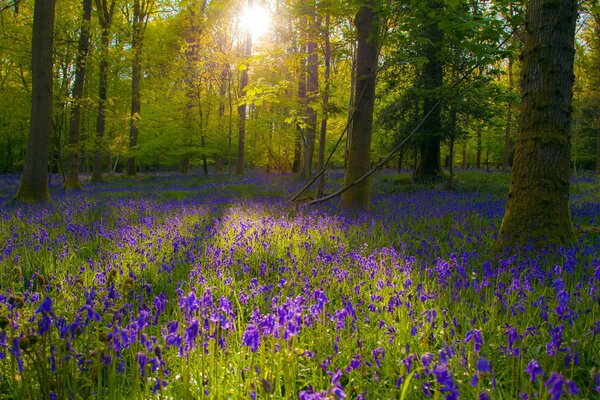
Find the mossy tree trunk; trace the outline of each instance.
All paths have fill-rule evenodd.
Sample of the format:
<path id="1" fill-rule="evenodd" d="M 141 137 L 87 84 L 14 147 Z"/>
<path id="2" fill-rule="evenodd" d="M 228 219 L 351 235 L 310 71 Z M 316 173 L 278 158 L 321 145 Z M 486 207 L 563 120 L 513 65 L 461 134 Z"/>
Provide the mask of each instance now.
<path id="1" fill-rule="evenodd" d="M 79 177 L 80 155 L 81 107 L 81 103 L 83 98 L 86 64 L 89 47 L 89 33 L 91 18 L 92 0 L 83 0 L 82 5 L 83 17 L 80 32 L 76 65 L 75 78 L 72 93 L 73 104 L 71 112 L 70 129 L 69 156 L 69 165 L 65 185 L 65 190 L 80 190 L 82 189 Z"/>
<path id="2" fill-rule="evenodd" d="M 354 185 L 342 194 L 342 202 L 346 207 L 366 210 L 370 208 L 370 183 L 368 178 L 357 184 L 353 183 L 370 171 L 370 161 L 371 139 L 375 93 L 378 53 L 379 18 L 375 12 L 377 0 L 368 0 L 362 5 L 357 13 L 354 21 L 357 31 L 357 56 L 355 93 L 356 107 L 350 135 L 347 164 L 344 179 L 344 186 Z"/>
<path id="3" fill-rule="evenodd" d="M 548 244 L 569 244 L 575 239 L 569 208 L 570 170 L 570 148 L 571 102 L 574 77 L 573 73 L 575 24 L 577 17 L 577 2 L 573 0 L 530 0 L 527 7 L 521 86 L 522 91 L 521 114 L 506 212 L 499 232 L 497 248 L 530 243 L 536 246 Z"/>
<path id="4" fill-rule="evenodd" d="M 27 202 L 42 202 L 49 201 L 48 184 L 48 154 L 50 134 L 52 128 L 53 64 L 52 54 L 55 7 L 55 0 L 36 0 L 34 6 L 34 17 L 32 43 L 32 79 L 30 127 L 25 158 L 25 162 L 18 190 L 13 200 Z"/>

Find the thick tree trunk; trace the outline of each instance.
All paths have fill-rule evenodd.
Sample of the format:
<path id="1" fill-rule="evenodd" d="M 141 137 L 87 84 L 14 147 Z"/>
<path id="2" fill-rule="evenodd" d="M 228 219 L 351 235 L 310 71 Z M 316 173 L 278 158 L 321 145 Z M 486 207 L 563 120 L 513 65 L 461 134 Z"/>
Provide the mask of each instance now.
<path id="1" fill-rule="evenodd" d="M 81 103 L 83 96 L 86 64 L 89 47 L 89 33 L 91 18 L 92 0 L 82 0 L 83 17 L 78 46 L 75 77 L 72 94 L 73 104 L 71 112 L 70 129 L 69 154 L 69 163 L 65 186 L 65 190 L 80 190 L 82 189 L 79 177 L 80 155 L 81 108 Z"/>
<path id="2" fill-rule="evenodd" d="M 425 37 L 428 43 L 426 46 L 425 55 L 427 59 L 423 72 L 422 83 L 427 92 L 424 102 L 423 116 L 430 114 L 423 122 L 421 132 L 420 159 L 415 172 L 414 181 L 423 182 L 438 179 L 441 175 L 440 148 L 442 133 L 440 107 L 435 107 L 439 96 L 434 91 L 442 87 L 443 81 L 443 63 L 441 59 L 441 54 L 444 36 L 436 18 L 429 18 L 425 22 Z M 437 0 L 427 0 L 428 6 L 433 13 L 444 5 Z"/>
<path id="3" fill-rule="evenodd" d="M 478 127 L 476 133 L 476 142 L 477 146 L 476 149 L 476 169 L 480 169 L 481 168 L 481 164 L 482 144 L 482 136 L 481 127 Z"/>
<path id="4" fill-rule="evenodd" d="M 36 0 L 34 7 L 34 18 L 32 42 L 32 79 L 30 127 L 24 166 L 19 187 L 14 199 L 15 201 L 30 202 L 44 202 L 50 200 L 48 189 L 48 153 L 50 134 L 52 127 L 52 103 L 53 61 L 52 57 L 55 5 L 55 0 Z"/>
<path id="5" fill-rule="evenodd" d="M 521 114 L 507 207 L 498 236 L 497 248 L 520 244 L 532 244 L 537 247 L 546 244 L 567 244 L 574 241 L 574 233 L 569 209 L 570 169 L 570 148 L 571 102 L 573 85 L 574 37 L 578 3 L 574 0 L 530 0 L 527 11 L 521 86 L 522 91 Z"/>
<path id="6" fill-rule="evenodd" d="M 238 106 L 238 146 L 236 168 L 235 173 L 238 175 L 244 175 L 245 163 L 245 150 L 246 128 L 247 106 L 244 102 Z M 247 63 L 245 69 L 241 72 L 240 89 L 240 95 L 243 95 L 245 89 L 248 84 L 248 72 L 249 64 Z M 252 46 L 252 34 L 249 29 L 246 33 L 245 53 L 245 57 L 249 58 L 251 56 Z M 253 8 L 253 0 L 248 0 L 248 7 Z"/>
<path id="7" fill-rule="evenodd" d="M 330 16 L 328 13 L 325 18 L 324 43 L 324 59 L 325 69 L 324 74 L 325 86 L 323 96 L 323 107 L 321 125 L 319 142 L 318 165 L 318 170 L 320 171 L 324 168 L 326 139 L 328 119 L 329 107 L 330 75 L 331 53 L 330 36 Z M 319 178 L 316 197 L 319 198 L 323 197 L 325 192 L 325 172 L 323 172 Z"/>
<path id="8" fill-rule="evenodd" d="M 368 0 L 360 8 L 354 21 L 357 29 L 357 40 L 358 44 L 357 53 L 356 90 L 355 94 L 356 104 L 356 109 L 351 131 L 347 166 L 345 171 L 344 186 L 354 185 L 342 194 L 342 202 L 346 207 L 366 210 L 370 208 L 370 183 L 368 178 L 357 184 L 353 183 L 370 171 L 371 133 L 372 129 L 378 54 L 378 46 L 377 39 L 379 28 L 379 20 L 375 12 L 377 6 L 375 0 Z"/>

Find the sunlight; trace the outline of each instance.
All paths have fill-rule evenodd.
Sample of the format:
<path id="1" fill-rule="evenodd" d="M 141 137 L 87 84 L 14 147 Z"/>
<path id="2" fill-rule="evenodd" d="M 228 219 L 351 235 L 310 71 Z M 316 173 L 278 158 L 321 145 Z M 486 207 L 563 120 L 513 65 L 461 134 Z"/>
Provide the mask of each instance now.
<path id="1" fill-rule="evenodd" d="M 257 39 L 264 35 L 269 29 L 271 18 L 271 16 L 268 10 L 260 6 L 256 5 L 252 7 L 246 7 L 241 17 L 241 25 L 243 29 L 249 31 L 252 35 L 252 39 Z"/>

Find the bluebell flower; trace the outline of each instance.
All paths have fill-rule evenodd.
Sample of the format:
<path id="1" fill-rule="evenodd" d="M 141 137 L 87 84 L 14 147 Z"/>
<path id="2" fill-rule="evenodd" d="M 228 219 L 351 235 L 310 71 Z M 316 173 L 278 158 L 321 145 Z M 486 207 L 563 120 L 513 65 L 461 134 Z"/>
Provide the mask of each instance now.
<path id="1" fill-rule="evenodd" d="M 242 340 L 243 345 L 250 347 L 251 351 L 253 352 L 257 351 L 259 347 L 261 342 L 260 337 L 260 333 L 258 329 L 255 325 L 249 325 L 243 335 Z"/>

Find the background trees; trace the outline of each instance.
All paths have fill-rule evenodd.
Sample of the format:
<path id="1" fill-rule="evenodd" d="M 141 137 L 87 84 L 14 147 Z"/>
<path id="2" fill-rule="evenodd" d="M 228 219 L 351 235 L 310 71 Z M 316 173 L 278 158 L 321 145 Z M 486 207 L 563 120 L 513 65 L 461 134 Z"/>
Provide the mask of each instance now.
<path id="1" fill-rule="evenodd" d="M 253 0 L 253 8 L 264 10 L 269 19 L 256 14 L 246 18 L 247 0 L 182 1 L 178 0 L 94 0 L 89 23 L 80 0 L 61 0 L 54 40 L 54 104 L 49 149 L 50 170 L 66 178 L 69 187 L 76 187 L 75 171 L 99 181 L 103 174 L 121 172 L 143 170 L 178 168 L 184 173 L 200 168 L 205 173 L 241 172 L 248 168 L 313 175 L 332 150 L 346 126 L 353 132 L 356 83 L 365 78 L 356 72 L 357 31 L 352 21 L 359 8 L 354 2 L 302 0 Z M 516 124 L 516 102 L 520 95 L 517 83 L 521 68 L 522 13 L 520 1 L 498 0 L 488 4 L 459 0 L 445 2 L 405 0 L 382 5 L 379 12 L 384 33 L 378 40 L 380 77 L 375 96 L 372 144 L 363 155 L 373 163 L 383 159 L 395 145 L 406 140 L 388 166 L 411 170 L 416 181 L 426 181 L 452 174 L 452 167 L 491 169 L 511 167 Z M 0 171 L 20 171 L 24 164 L 32 78 L 29 50 L 34 1 L 21 0 L 18 8 L 3 7 L 0 42 L 3 56 L 0 62 Z M 578 31 L 571 170 L 596 169 L 598 133 L 598 20 L 593 8 L 588 7 Z M 328 168 L 347 165 L 352 132 L 333 155 Z M 83 26 L 89 29 L 89 48 L 85 68 L 81 68 L 85 49 L 75 45 L 83 36 Z M 71 126 L 80 126 L 79 143 Z"/>

